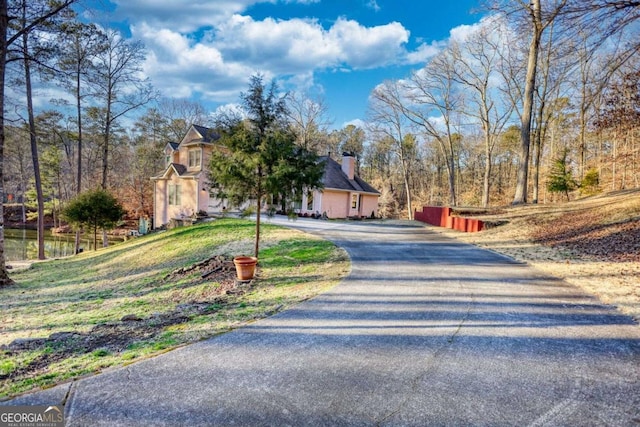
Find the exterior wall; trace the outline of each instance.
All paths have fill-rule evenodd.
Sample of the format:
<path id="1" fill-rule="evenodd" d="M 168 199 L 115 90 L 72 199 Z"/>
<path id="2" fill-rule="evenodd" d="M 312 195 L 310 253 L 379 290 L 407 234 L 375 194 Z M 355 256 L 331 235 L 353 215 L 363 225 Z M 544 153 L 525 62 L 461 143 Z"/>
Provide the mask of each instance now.
<path id="1" fill-rule="evenodd" d="M 378 196 L 363 194 L 361 203 L 360 212 L 361 216 L 370 217 L 373 211 L 375 217 L 378 213 Z"/>
<path id="2" fill-rule="evenodd" d="M 326 189 L 324 191 L 314 190 L 313 208 L 311 210 L 307 209 L 307 196 L 303 195 L 302 206 L 299 213 L 306 214 L 312 214 L 317 213 L 322 214 L 326 212 L 328 218 L 334 219 L 352 217 L 370 217 L 372 212 L 377 216 L 378 208 L 378 196 L 374 195 L 347 192 L 345 191 L 334 191 Z M 351 209 L 351 198 L 353 194 L 359 195 L 359 206 L 355 209 Z"/>
<path id="3" fill-rule="evenodd" d="M 204 211 L 208 213 L 218 213 L 223 211 L 223 207 L 229 207 L 219 200 L 210 198 L 209 193 L 206 172 L 195 179 L 181 179 L 172 172 L 168 180 L 160 179 L 155 181 L 154 200 L 154 227 L 160 227 L 169 223 L 171 219 L 191 216 L 200 211 Z M 169 147 L 165 147 L 165 155 L 171 155 L 171 162 L 183 165 L 192 173 L 207 170 L 213 148 L 212 144 L 196 144 L 189 146 L 181 146 L 185 143 L 201 140 L 202 136 L 191 127 L 182 140 L 178 150 L 174 151 Z M 188 168 L 188 153 L 190 149 L 201 149 L 201 168 Z M 180 206 L 169 205 L 169 185 L 181 185 Z"/>
<path id="4" fill-rule="evenodd" d="M 154 201 L 154 228 L 160 227 L 168 222 L 167 209 L 168 202 L 167 195 L 167 181 L 163 180 L 155 180 Z"/>
<path id="5" fill-rule="evenodd" d="M 203 137 L 192 127 L 190 127 L 187 133 L 184 137 L 181 142 L 187 142 L 200 139 Z"/>
<path id="6" fill-rule="evenodd" d="M 322 195 L 322 207 L 320 211 L 321 214 L 326 212 L 328 218 L 345 218 L 349 216 L 349 206 L 350 201 L 349 197 L 350 193 L 327 190 L 325 190 Z"/>
<path id="7" fill-rule="evenodd" d="M 415 210 L 414 217 L 417 221 L 425 222 L 432 225 L 450 228 L 464 232 L 475 232 L 482 231 L 484 227 L 483 221 L 476 219 L 457 216 L 452 216 L 452 209 L 448 207 L 439 207 L 423 206 L 422 211 Z"/>
<path id="8" fill-rule="evenodd" d="M 178 151 L 178 160 L 176 163 L 183 165 L 187 168 L 188 162 L 188 149 L 184 148 L 180 148 Z"/>
<path id="9" fill-rule="evenodd" d="M 176 217 L 186 216 L 187 217 L 193 215 L 197 212 L 198 204 L 198 192 L 199 192 L 197 180 L 180 180 L 181 190 L 182 193 L 181 198 L 181 206 L 179 206 L 179 213 Z"/>

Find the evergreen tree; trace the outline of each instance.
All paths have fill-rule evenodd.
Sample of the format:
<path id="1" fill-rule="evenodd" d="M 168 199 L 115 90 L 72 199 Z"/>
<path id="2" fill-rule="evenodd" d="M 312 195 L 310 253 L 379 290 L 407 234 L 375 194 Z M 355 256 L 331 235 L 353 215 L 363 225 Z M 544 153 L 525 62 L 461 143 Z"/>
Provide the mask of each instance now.
<path id="1" fill-rule="evenodd" d="M 569 200 L 569 192 L 575 190 L 577 187 L 577 182 L 573 177 L 573 173 L 568 161 L 568 151 L 566 148 L 560 157 L 554 160 L 548 177 L 547 186 L 548 191 L 555 193 L 564 193 L 566 196 L 568 202 Z"/>
<path id="2" fill-rule="evenodd" d="M 70 201 L 65 207 L 62 212 L 62 216 L 70 223 L 79 228 L 87 227 L 93 230 L 94 240 L 94 250 L 97 250 L 97 230 L 100 228 L 104 230 L 112 228 L 120 221 L 125 213 L 124 209 L 115 197 L 105 190 L 99 189 L 83 192 Z"/>
<path id="3" fill-rule="evenodd" d="M 599 173 L 597 169 L 589 169 L 580 183 L 580 190 L 582 194 L 588 195 L 592 195 L 597 194 L 601 192 L 600 183 Z"/>
<path id="4" fill-rule="evenodd" d="M 296 145 L 296 136 L 287 122 L 287 112 L 284 98 L 277 97 L 277 86 L 274 82 L 267 88 L 263 82 L 262 76 L 252 76 L 249 91 L 241 96 L 243 105 L 247 114 L 247 119 L 233 118 L 221 125 L 221 137 L 220 142 L 224 148 L 212 154 L 210 165 L 210 177 L 212 188 L 217 190 L 219 198 L 227 199 L 234 205 L 238 206 L 250 200 L 256 203 L 255 257 L 258 258 L 259 248 L 261 210 L 266 199 L 288 201 L 301 196 L 305 189 L 320 187 L 324 168 L 315 154 L 304 148 Z"/>

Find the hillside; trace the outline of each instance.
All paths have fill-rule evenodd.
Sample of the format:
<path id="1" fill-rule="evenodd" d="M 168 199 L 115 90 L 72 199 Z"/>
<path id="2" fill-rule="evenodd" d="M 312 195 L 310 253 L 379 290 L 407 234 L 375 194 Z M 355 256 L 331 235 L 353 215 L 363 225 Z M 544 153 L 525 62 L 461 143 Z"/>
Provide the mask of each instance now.
<path id="1" fill-rule="evenodd" d="M 47 387 L 69 379 L 98 372 L 109 367 L 120 366 L 241 326 L 285 309 L 331 288 L 348 273 L 350 264 L 346 253 L 331 243 L 297 231 L 264 224 L 262 230 L 260 261 L 256 280 L 246 283 L 236 282 L 232 256 L 252 253 L 255 224 L 247 220 L 221 219 L 214 221 L 152 234 L 96 251 L 87 251 L 77 256 L 34 263 L 28 268 L 12 269 L 11 276 L 17 283 L 13 286 L 0 288 L 0 399 L 39 387 Z"/>
<path id="2" fill-rule="evenodd" d="M 443 232 L 464 241 L 488 248 L 528 263 L 542 271 L 563 279 L 582 288 L 587 292 L 598 296 L 604 303 L 616 306 L 623 312 L 631 315 L 640 321 L 640 190 L 623 190 L 599 195 L 565 203 L 503 207 L 474 215 L 488 224 L 487 228 L 480 233 L 466 234 L 448 230 Z"/>

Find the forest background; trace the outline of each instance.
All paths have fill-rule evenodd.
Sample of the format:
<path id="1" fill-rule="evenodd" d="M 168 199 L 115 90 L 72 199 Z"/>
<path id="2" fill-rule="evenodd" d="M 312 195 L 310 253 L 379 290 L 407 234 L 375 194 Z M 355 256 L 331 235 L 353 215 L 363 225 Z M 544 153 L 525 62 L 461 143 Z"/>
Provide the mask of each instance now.
<path id="1" fill-rule="evenodd" d="M 464 39 L 451 39 L 429 62 L 402 79 L 381 82 L 370 94 L 368 119 L 362 127 L 349 125 L 341 129 L 333 128 L 325 101 L 300 93 L 286 93 L 290 124 L 298 136 L 298 144 L 321 155 L 331 154 L 338 160 L 344 150 L 356 154 L 358 174 L 381 191 L 379 214 L 386 218 L 412 218 L 413 210 L 423 205 L 438 205 L 486 207 L 510 204 L 555 202 L 603 191 L 640 187 L 640 19 L 640 2 L 627 0 L 485 1 L 485 19 Z M 163 149 L 169 141 L 179 142 L 191 124 L 214 127 L 220 118 L 196 102 L 160 97 L 150 81 L 143 79 L 140 72 L 147 51 L 141 43 L 122 37 L 117 30 L 82 21 L 74 11 L 77 0 L 1 0 L 0 5 L 3 120 L 0 135 L 1 173 L 0 193 L 5 204 L 17 206 L 23 223 L 31 211 L 42 228 L 47 217 L 53 227 L 59 224 L 58 214 L 66 202 L 84 190 L 101 187 L 115 193 L 132 219 L 152 215 L 152 178 L 165 168 Z M 67 92 L 67 100 L 55 99 L 36 109 L 33 104 L 33 82 L 56 86 Z M 6 95 L 6 86 L 23 95 L 16 99 Z"/>

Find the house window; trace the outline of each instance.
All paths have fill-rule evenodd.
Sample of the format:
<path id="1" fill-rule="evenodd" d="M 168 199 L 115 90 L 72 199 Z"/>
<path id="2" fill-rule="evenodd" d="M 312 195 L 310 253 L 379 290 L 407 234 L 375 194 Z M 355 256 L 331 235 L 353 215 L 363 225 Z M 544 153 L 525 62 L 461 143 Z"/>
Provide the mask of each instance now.
<path id="1" fill-rule="evenodd" d="M 173 184 L 169 184 L 168 189 L 169 206 L 170 205 L 174 205 L 174 206 L 182 204 L 181 203 L 181 186 L 179 185 Z"/>
<path id="2" fill-rule="evenodd" d="M 202 158 L 201 153 L 202 153 L 201 149 L 194 149 L 188 151 L 188 167 L 191 168 L 198 168 L 201 166 L 201 162 Z"/>
<path id="3" fill-rule="evenodd" d="M 359 194 L 352 194 L 351 199 L 351 208 L 354 209 L 358 209 Z"/>

